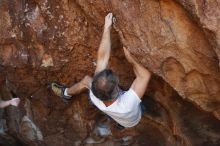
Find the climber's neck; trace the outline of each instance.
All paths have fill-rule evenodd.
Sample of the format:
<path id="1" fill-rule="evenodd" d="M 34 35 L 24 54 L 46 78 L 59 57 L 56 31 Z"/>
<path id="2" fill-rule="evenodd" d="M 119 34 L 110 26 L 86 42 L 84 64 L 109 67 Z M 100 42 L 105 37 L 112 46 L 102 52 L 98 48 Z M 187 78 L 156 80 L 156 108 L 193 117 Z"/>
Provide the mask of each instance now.
<path id="1" fill-rule="evenodd" d="M 103 102 L 105 105 L 107 107 L 114 103 L 117 99 L 117 98 L 111 101 L 105 101 Z"/>

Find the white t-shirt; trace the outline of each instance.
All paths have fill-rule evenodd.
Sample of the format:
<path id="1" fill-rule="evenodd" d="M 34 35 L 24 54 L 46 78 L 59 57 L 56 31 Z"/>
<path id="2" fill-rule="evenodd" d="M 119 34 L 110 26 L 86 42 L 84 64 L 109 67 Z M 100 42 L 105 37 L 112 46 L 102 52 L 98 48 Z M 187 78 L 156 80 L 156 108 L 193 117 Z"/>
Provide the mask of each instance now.
<path id="1" fill-rule="evenodd" d="M 108 115 L 116 121 L 116 122 L 125 127 L 132 127 L 138 124 L 141 118 L 141 112 L 140 103 L 141 101 L 137 94 L 135 93 L 133 89 L 129 89 L 129 90 L 125 92 L 117 98 L 117 100 L 109 106 L 107 106 L 99 99 L 93 94 L 91 90 L 90 91 L 90 96 L 91 100 L 95 106 Z"/>

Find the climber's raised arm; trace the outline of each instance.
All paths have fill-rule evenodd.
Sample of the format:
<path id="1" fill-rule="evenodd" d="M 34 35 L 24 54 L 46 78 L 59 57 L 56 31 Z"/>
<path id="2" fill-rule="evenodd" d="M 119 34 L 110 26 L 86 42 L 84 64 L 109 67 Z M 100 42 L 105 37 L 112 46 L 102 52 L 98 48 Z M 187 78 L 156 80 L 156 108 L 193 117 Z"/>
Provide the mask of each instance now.
<path id="1" fill-rule="evenodd" d="M 97 60 L 97 64 L 96 68 L 95 73 L 96 74 L 107 68 L 108 63 L 110 55 L 111 47 L 110 30 L 111 30 L 112 20 L 113 16 L 112 13 L 110 13 L 105 17 L 105 21 L 103 33 L 100 45 L 98 51 Z"/>
<path id="2" fill-rule="evenodd" d="M 145 92 L 150 79 L 151 75 L 150 71 L 149 71 L 135 60 L 135 59 L 125 47 L 123 48 L 124 50 L 125 56 L 129 63 L 131 63 L 133 67 L 134 72 L 136 77 L 131 86 L 131 87 L 140 98 L 142 98 Z"/>

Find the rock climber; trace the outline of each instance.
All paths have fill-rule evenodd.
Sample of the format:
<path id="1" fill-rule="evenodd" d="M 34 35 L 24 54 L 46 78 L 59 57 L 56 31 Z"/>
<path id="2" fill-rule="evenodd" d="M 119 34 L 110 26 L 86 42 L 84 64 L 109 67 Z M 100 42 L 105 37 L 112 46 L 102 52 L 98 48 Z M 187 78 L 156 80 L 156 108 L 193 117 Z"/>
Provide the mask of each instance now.
<path id="1" fill-rule="evenodd" d="M 94 77 L 86 76 L 79 82 L 68 88 L 60 84 L 55 82 L 51 83 L 51 88 L 54 93 L 58 96 L 60 96 L 63 100 L 67 100 L 71 99 L 73 95 L 81 93 L 85 89 L 89 89 L 89 96 L 92 102 L 95 106 L 113 119 L 119 124 L 123 127 L 132 127 L 138 124 L 140 120 L 142 115 L 142 111 L 140 103 L 148 85 L 151 76 L 150 72 L 135 60 L 135 59 L 125 47 L 123 47 L 125 56 L 127 60 L 133 67 L 134 72 L 136 77 L 128 91 L 124 91 L 119 88 L 119 79 L 117 75 L 111 70 L 107 68 L 110 56 L 111 46 L 110 33 L 112 25 L 114 19 L 112 13 L 110 13 L 105 17 L 105 21 L 103 33 L 100 45 L 98 51 L 97 60 L 97 64 Z"/>

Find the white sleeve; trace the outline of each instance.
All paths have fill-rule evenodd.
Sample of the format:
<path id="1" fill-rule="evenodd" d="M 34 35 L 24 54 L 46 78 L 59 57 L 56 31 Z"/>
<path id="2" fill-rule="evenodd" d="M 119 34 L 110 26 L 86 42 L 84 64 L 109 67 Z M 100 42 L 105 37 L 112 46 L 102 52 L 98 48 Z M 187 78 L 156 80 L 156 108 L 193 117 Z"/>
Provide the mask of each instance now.
<path id="1" fill-rule="evenodd" d="M 130 88 L 125 94 L 124 92 L 124 96 L 123 94 L 125 102 L 127 107 L 129 107 L 129 108 L 134 106 L 138 106 L 140 104 L 141 100 L 138 96 L 133 89 Z"/>

